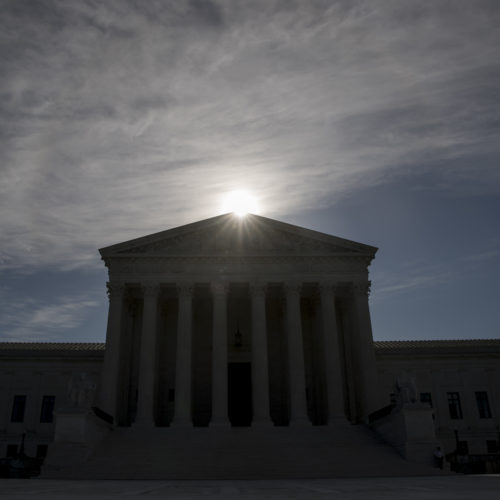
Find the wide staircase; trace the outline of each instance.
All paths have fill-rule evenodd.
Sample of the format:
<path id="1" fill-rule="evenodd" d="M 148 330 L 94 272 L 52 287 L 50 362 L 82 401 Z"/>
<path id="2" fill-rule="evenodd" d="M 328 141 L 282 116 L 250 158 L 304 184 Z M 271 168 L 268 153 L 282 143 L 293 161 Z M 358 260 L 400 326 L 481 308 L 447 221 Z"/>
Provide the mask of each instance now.
<path id="1" fill-rule="evenodd" d="M 67 455 L 57 463 L 57 444 L 54 449 L 54 454 L 42 473 L 42 477 L 109 479 L 260 479 L 427 475 L 440 473 L 430 466 L 405 461 L 366 426 L 343 423 L 337 426 L 314 427 L 168 428 L 114 428 L 94 450 L 83 459 L 75 454 L 72 459 Z"/>

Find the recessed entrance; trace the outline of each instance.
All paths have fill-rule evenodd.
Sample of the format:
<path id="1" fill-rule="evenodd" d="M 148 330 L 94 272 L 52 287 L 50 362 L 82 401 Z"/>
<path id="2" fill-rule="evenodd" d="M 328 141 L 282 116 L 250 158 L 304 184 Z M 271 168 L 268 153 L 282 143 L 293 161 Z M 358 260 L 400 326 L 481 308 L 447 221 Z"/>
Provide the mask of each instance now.
<path id="1" fill-rule="evenodd" d="M 232 426 L 242 427 L 251 425 L 252 415 L 252 394 L 251 371 L 251 363 L 228 363 L 228 407 L 229 419 Z"/>

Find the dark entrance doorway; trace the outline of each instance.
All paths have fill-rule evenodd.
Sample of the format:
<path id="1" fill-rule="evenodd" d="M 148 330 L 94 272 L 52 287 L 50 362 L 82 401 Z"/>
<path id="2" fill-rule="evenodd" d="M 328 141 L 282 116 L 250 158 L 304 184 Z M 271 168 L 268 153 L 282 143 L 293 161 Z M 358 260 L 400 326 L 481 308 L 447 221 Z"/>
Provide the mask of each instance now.
<path id="1" fill-rule="evenodd" d="M 252 418 L 252 394 L 251 371 L 251 363 L 228 363 L 228 407 L 229 419 L 232 426 L 250 426 Z"/>

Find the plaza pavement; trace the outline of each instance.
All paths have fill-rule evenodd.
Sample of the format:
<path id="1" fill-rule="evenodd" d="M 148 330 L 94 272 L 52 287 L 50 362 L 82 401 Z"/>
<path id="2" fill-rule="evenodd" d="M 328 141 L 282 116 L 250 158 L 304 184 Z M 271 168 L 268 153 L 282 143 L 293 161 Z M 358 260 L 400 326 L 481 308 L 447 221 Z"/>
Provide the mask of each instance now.
<path id="1" fill-rule="evenodd" d="M 476 476 L 451 475 L 453 476 L 377 478 L 351 478 L 292 480 L 165 481 L 141 480 L 132 481 L 120 480 L 78 480 L 4 479 L 0 480 L 0 500 L 19 500 L 31 497 L 41 500 L 130 498 L 143 497 L 147 499 L 188 500 L 196 499 L 211 500 L 251 499 L 288 500 L 317 500 L 321 499 L 348 500 L 380 500 L 385 499 L 412 500 L 500 500 L 500 475 Z"/>

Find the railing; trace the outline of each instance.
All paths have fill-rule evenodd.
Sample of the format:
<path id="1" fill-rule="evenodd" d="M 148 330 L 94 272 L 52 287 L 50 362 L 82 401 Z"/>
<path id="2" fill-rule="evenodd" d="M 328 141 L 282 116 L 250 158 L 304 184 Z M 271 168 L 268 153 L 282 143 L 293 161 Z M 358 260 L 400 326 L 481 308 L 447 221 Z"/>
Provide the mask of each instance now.
<path id="1" fill-rule="evenodd" d="M 446 458 L 450 463 L 450 469 L 455 472 L 467 474 L 485 474 L 500 473 L 500 454 L 471 454 L 462 455 L 454 452 L 447 455 Z"/>

